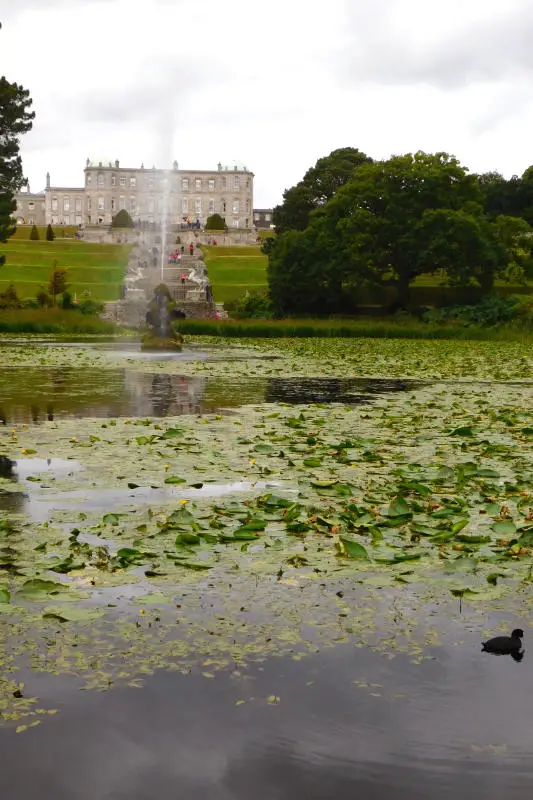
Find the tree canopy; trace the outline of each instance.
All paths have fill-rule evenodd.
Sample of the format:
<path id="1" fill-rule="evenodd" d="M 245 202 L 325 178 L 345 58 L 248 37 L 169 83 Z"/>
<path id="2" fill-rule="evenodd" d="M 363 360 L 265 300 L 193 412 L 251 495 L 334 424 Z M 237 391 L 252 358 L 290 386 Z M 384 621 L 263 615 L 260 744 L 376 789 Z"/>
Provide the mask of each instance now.
<path id="1" fill-rule="evenodd" d="M 67 273 L 67 268 L 57 267 L 57 262 L 54 261 L 54 268 L 49 280 L 48 291 L 53 300 L 53 304 L 55 305 L 57 296 L 65 292 L 68 286 Z"/>
<path id="2" fill-rule="evenodd" d="M 217 212 L 207 218 L 205 228 L 206 230 L 219 231 L 224 231 L 226 226 L 225 219 L 220 216 Z"/>
<path id="3" fill-rule="evenodd" d="M 11 83 L 4 77 L 0 77 L 0 242 L 5 243 L 15 230 L 15 222 L 12 216 L 16 208 L 14 196 L 24 183 L 24 179 L 20 154 L 20 137 L 31 129 L 35 113 L 30 111 L 32 101 L 27 90 L 15 83 Z M 5 261 L 5 257 L 0 255 L 0 267 Z"/>
<path id="4" fill-rule="evenodd" d="M 130 215 L 126 209 L 121 209 L 112 219 L 112 228 L 133 228 L 134 224 L 133 220 Z"/>
<path id="5" fill-rule="evenodd" d="M 284 192 L 282 204 L 274 208 L 273 215 L 273 222 L 279 234 L 291 230 L 304 230 L 308 225 L 311 212 L 328 202 L 342 186 L 349 181 L 357 167 L 372 160 L 367 156 L 355 148 L 343 148 L 332 151 L 329 156 L 321 158 L 316 162 L 315 166 L 309 169 L 299 183 Z"/>
<path id="6" fill-rule="evenodd" d="M 487 215 L 484 208 L 484 195 L 477 176 L 469 174 L 456 159 L 445 153 L 428 154 L 420 152 L 380 161 L 361 164 L 327 202 L 311 213 L 306 230 L 286 232 L 278 237 L 269 258 L 268 279 L 273 306 L 278 313 L 298 312 L 337 313 L 345 311 L 361 286 L 396 286 L 398 305 L 405 306 L 408 302 L 410 285 L 420 275 L 445 270 L 449 284 L 460 286 L 476 286 L 484 293 L 491 291 L 496 277 L 523 274 L 524 266 L 531 255 L 530 227 L 522 220 Z"/>

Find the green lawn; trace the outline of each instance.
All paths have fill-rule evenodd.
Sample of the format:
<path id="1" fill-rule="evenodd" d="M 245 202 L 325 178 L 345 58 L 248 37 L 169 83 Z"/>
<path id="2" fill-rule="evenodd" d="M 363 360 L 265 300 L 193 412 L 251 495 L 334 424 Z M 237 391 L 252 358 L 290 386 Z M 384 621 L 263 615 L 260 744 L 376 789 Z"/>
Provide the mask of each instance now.
<path id="1" fill-rule="evenodd" d="M 268 259 L 261 251 L 259 246 L 240 246 L 228 247 L 215 246 L 202 248 L 205 255 L 205 259 L 216 302 L 227 302 L 236 300 L 247 292 L 266 292 L 267 284 L 266 270 Z"/>
<path id="2" fill-rule="evenodd" d="M 54 226 L 53 230 L 57 238 L 61 239 L 67 235 L 73 239 L 79 227 L 75 226 Z M 33 226 L 29 225 L 17 226 L 12 239 L 19 240 L 29 240 Z M 46 234 L 47 226 L 36 226 L 41 240 L 45 240 Z"/>
<path id="3" fill-rule="evenodd" d="M 111 245 L 64 240 L 51 242 L 10 239 L 8 243 L 0 246 L 0 254 L 6 256 L 6 263 L 0 270 L 0 291 L 4 290 L 12 281 L 21 298 L 33 298 L 41 286 L 47 284 L 56 259 L 58 267 L 65 267 L 68 271 L 69 292 L 81 295 L 85 291 L 90 292 L 92 299 L 104 301 L 118 299 L 130 250 L 129 245 Z"/>

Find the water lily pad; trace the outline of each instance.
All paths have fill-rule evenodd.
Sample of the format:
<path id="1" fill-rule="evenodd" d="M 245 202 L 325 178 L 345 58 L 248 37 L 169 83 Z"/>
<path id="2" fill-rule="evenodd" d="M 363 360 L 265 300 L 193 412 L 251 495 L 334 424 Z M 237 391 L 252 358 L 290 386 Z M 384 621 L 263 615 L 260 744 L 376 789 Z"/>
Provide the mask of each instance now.
<path id="1" fill-rule="evenodd" d="M 259 453 L 264 454 L 269 454 L 273 452 L 274 452 L 274 447 L 272 445 L 260 443 L 254 446 L 254 450 Z"/>
<path id="2" fill-rule="evenodd" d="M 340 554 L 355 559 L 371 560 L 367 551 L 360 543 L 346 537 L 340 536 L 339 538 L 340 546 Z"/>
<path id="3" fill-rule="evenodd" d="M 89 608 L 76 605 L 62 605 L 45 608 L 42 615 L 44 619 L 55 619 L 60 622 L 88 622 L 96 620 L 104 615 L 104 611 L 100 609 Z"/>
<path id="4" fill-rule="evenodd" d="M 387 516 L 395 518 L 400 517 L 404 517 L 411 514 L 409 506 L 406 500 L 402 497 L 398 497 L 393 500 L 390 504 L 387 510 Z"/>
<path id="5" fill-rule="evenodd" d="M 517 530 L 515 523 L 511 521 L 500 521 L 496 522 L 491 526 L 493 531 L 500 536 L 509 536 L 515 534 Z"/>
<path id="6" fill-rule="evenodd" d="M 20 599 L 37 601 L 45 599 L 50 596 L 70 591 L 68 587 L 62 584 L 47 580 L 39 579 L 29 579 L 18 590 L 17 595 Z"/>

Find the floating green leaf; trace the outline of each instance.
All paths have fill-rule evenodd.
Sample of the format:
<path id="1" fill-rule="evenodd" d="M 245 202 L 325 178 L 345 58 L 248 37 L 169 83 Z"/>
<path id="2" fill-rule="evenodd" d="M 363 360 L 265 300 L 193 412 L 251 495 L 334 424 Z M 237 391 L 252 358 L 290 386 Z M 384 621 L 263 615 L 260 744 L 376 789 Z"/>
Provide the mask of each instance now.
<path id="1" fill-rule="evenodd" d="M 71 604 L 44 608 L 43 615 L 43 619 L 54 619 L 60 622 L 88 622 L 96 620 L 104 615 L 104 611 L 100 609 L 89 608 Z"/>
<path id="2" fill-rule="evenodd" d="M 113 513 L 108 513 L 104 515 L 103 520 L 102 520 L 104 524 L 108 524 L 113 526 L 117 526 L 119 524 L 120 520 L 120 515 Z"/>
<path id="3" fill-rule="evenodd" d="M 350 558 L 357 559 L 370 560 L 367 550 L 362 545 L 355 541 L 340 535 L 339 540 L 341 544 L 341 554 Z"/>
<path id="4" fill-rule="evenodd" d="M 500 536 L 509 536 L 515 534 L 517 530 L 515 523 L 511 521 L 502 521 L 496 522 L 491 526 L 493 531 Z"/>
<path id="5" fill-rule="evenodd" d="M 28 580 L 21 586 L 17 594 L 20 599 L 27 600 L 41 600 L 51 595 L 59 594 L 63 592 L 69 592 L 68 587 L 60 583 L 36 578 Z"/>
<path id="6" fill-rule="evenodd" d="M 471 426 L 462 426 L 453 430 L 450 434 L 451 436 L 468 437 L 473 437 L 473 430 Z"/>
<path id="7" fill-rule="evenodd" d="M 395 518 L 399 517 L 403 517 L 411 514 L 409 506 L 405 498 L 401 497 L 396 497 L 390 504 L 387 511 L 387 516 Z"/>
<path id="8" fill-rule="evenodd" d="M 166 430 L 163 434 L 161 438 L 165 440 L 170 440 L 175 439 L 182 438 L 186 431 L 182 428 L 171 428 Z"/>
<path id="9" fill-rule="evenodd" d="M 262 454 L 269 454 L 273 452 L 274 452 L 274 447 L 271 445 L 260 443 L 255 445 L 254 450 L 259 453 Z"/>

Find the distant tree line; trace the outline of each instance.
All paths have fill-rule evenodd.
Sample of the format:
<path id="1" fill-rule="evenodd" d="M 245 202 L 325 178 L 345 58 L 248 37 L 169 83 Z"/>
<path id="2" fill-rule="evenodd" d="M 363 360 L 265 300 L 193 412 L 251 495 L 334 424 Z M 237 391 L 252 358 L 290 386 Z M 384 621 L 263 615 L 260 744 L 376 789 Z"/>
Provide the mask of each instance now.
<path id="1" fill-rule="evenodd" d="M 395 287 L 398 308 L 408 306 L 411 285 L 419 277 L 440 271 L 449 285 L 457 287 L 477 287 L 481 296 L 490 294 L 497 279 L 518 284 L 533 276 L 533 166 L 520 178 L 506 179 L 497 173 L 471 174 L 454 157 L 444 153 L 429 154 L 421 152 L 375 161 L 357 149 L 344 148 L 318 160 L 299 183 L 284 192 L 282 203 L 274 209 L 273 218 L 278 236 L 263 247 L 269 255 L 268 275 L 270 299 L 275 313 L 342 313 L 353 309 L 362 287 Z"/>

